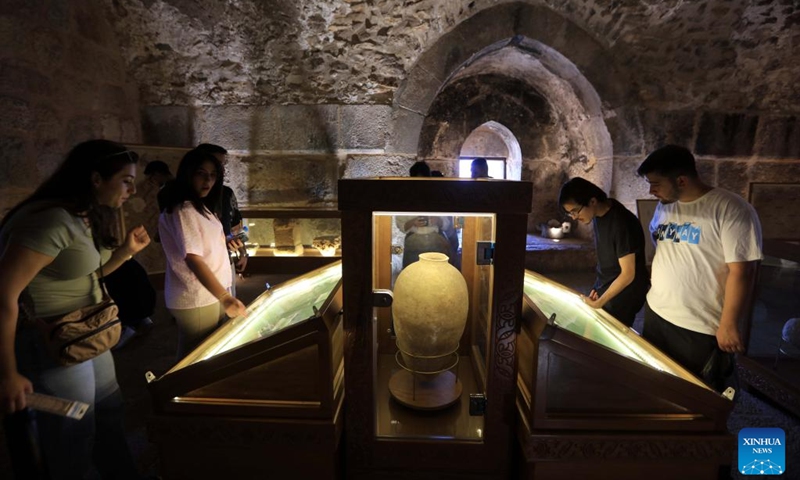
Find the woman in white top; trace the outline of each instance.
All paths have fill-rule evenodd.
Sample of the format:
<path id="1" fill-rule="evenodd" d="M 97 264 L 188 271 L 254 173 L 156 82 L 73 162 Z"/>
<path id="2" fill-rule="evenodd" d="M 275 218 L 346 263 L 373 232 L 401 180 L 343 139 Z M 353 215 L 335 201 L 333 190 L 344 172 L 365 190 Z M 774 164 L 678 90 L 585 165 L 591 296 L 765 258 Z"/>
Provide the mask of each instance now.
<path id="1" fill-rule="evenodd" d="M 231 318 L 245 313 L 245 305 L 229 293 L 232 280 L 227 248 L 221 222 L 213 212 L 221 194 L 224 171 L 222 165 L 214 155 L 194 149 L 184 156 L 179 166 L 175 180 L 165 186 L 165 205 L 159 219 L 159 233 L 167 261 L 165 285 L 165 304 L 175 318 L 178 326 L 178 340 L 177 355 L 178 359 L 185 356 L 219 325 L 226 315 Z"/>

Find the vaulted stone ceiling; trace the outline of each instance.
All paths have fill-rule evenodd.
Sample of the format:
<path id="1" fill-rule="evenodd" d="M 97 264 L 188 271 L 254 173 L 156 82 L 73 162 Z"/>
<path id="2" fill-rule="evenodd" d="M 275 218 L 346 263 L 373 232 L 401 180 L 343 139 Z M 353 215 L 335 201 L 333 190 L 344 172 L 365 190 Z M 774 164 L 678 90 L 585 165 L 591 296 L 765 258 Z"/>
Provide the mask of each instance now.
<path id="1" fill-rule="evenodd" d="M 644 154 L 665 143 L 685 144 L 697 154 L 701 171 L 710 182 L 746 196 L 751 182 L 800 182 L 800 3 L 796 0 L 516 0 L 2 0 L 0 10 L 0 211 L 31 191 L 78 141 L 100 137 L 159 147 L 188 147 L 205 140 L 221 144 L 236 153 L 229 171 L 243 203 L 286 199 L 285 191 L 307 192 L 296 200 L 334 202 L 338 177 L 403 175 L 416 157 L 434 160 L 443 172 L 453 174 L 455 152 L 474 126 L 501 119 L 503 113 L 476 107 L 457 135 L 441 105 L 482 101 L 489 94 L 498 107 L 529 89 L 545 101 L 537 112 L 555 123 L 548 129 L 506 120 L 522 145 L 522 178 L 531 181 L 544 199 L 563 176 L 588 175 L 631 207 L 648 192 L 634 171 Z"/>
<path id="2" fill-rule="evenodd" d="M 461 22 L 491 8 L 517 8 L 534 5 L 551 10 L 569 22 L 556 25 L 566 42 L 572 37 L 569 30 L 578 28 L 605 50 L 630 83 L 629 89 L 643 105 L 673 109 L 702 108 L 729 111 L 798 112 L 800 105 L 800 3 L 793 1 L 698 0 L 585 0 L 509 2 L 484 0 L 445 0 L 365 1 L 345 0 L 104 0 L 129 72 L 140 87 L 142 105 L 341 103 L 389 104 L 405 74 L 434 42 Z M 516 25 L 509 25 L 510 35 L 521 23 L 537 19 L 508 15 Z"/>

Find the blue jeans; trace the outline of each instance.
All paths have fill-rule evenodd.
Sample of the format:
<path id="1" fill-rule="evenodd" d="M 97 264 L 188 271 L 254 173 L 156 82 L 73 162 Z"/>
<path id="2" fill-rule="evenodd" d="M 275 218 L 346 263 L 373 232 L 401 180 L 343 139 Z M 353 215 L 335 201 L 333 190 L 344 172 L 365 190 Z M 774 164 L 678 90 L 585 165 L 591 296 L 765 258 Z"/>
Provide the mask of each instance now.
<path id="1" fill-rule="evenodd" d="M 48 354 L 37 330 L 29 328 L 20 328 L 17 333 L 15 343 L 18 371 L 33 383 L 34 391 L 67 399 L 81 401 L 89 404 L 90 408 L 81 421 L 37 411 L 37 425 L 42 456 L 51 479 L 76 479 L 95 478 L 98 473 L 102 479 L 139 479 L 138 474 L 125 437 L 122 396 L 117 383 L 113 358 L 109 350 L 93 359 L 68 367 L 58 365 Z"/>

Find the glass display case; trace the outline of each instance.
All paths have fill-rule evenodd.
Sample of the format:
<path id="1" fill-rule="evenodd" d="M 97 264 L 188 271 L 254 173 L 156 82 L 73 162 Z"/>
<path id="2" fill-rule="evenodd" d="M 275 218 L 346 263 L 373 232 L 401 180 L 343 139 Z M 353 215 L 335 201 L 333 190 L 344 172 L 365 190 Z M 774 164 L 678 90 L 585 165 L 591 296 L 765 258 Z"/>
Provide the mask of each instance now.
<path id="1" fill-rule="evenodd" d="M 800 416 L 800 317 L 798 301 L 800 290 L 800 241 L 789 239 L 776 239 L 764 238 L 763 243 L 764 260 L 760 263 L 756 289 L 755 301 L 758 305 L 757 312 L 746 330 L 750 334 L 746 354 L 737 356 L 737 368 L 740 381 L 744 387 L 757 391 L 795 415 Z"/>
<path id="2" fill-rule="evenodd" d="M 303 273 L 335 261 L 341 258 L 341 223 L 338 210 L 327 208 L 282 208 L 278 209 L 251 205 L 242 209 L 243 223 L 248 229 L 247 251 L 249 256 L 247 271 L 253 273 L 263 272 L 272 273 Z"/>
<path id="3" fill-rule="evenodd" d="M 163 478 L 253 478 L 262 476 L 267 463 L 270 472 L 282 479 L 296 474 L 301 478 L 335 478 L 339 473 L 339 443 L 343 426 L 344 377 L 342 303 L 342 261 L 335 262 L 267 290 L 247 307 L 246 314 L 228 321 L 161 377 L 148 374 L 155 415 L 148 428 L 151 439 L 159 446 Z M 314 449 L 296 451 L 297 444 L 314 445 Z M 220 454 L 225 456 L 226 462 L 218 462 Z"/>
<path id="4" fill-rule="evenodd" d="M 507 400 L 513 398 L 515 373 L 515 326 L 520 314 L 527 214 L 531 204 L 531 184 L 520 182 L 416 178 L 342 180 L 339 187 L 343 229 L 343 250 L 347 416 L 347 461 L 349 478 L 421 478 L 445 470 L 455 478 L 505 478 L 509 470 L 513 424 Z"/>
<path id="5" fill-rule="evenodd" d="M 660 472 L 663 478 L 713 478 L 730 463 L 734 439 L 727 431 L 726 423 L 733 406 L 732 398 L 718 393 L 606 312 L 587 306 L 577 293 L 531 271 L 525 271 L 523 317 L 518 342 L 517 408 L 520 421 L 517 429 L 525 459 L 524 478 L 606 478 L 609 471 L 614 471 L 614 478 L 641 478 L 642 472 Z M 685 451 L 693 451 L 692 457 L 686 458 Z"/>

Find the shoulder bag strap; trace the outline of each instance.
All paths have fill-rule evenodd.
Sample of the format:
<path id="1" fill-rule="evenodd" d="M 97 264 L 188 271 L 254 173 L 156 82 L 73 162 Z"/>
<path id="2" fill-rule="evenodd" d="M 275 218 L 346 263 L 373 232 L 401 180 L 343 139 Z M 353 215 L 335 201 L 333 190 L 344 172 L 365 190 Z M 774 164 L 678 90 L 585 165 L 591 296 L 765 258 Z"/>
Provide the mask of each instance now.
<path id="1" fill-rule="evenodd" d="M 99 267 L 98 269 L 100 277 L 97 276 L 96 272 L 92 272 L 90 275 L 97 279 L 98 285 L 101 287 L 102 297 L 101 301 L 105 301 L 111 298 L 107 291 L 103 270 L 102 253 L 98 243 L 90 226 L 89 228 L 92 235 L 92 240 L 95 247 L 98 253 L 99 257 Z"/>

